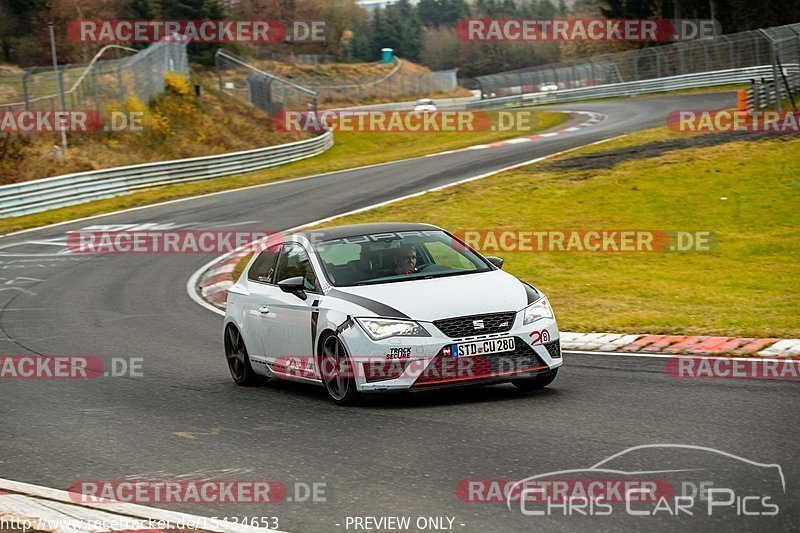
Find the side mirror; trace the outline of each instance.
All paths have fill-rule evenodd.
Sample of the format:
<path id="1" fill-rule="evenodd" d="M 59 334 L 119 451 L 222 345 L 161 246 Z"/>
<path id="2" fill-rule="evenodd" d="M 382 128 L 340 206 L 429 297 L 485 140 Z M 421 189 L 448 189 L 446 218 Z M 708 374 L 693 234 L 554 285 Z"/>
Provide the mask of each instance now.
<path id="1" fill-rule="evenodd" d="M 496 256 L 485 256 L 486 259 L 493 265 L 500 269 L 502 269 L 504 263 L 504 259 L 501 258 Z"/>
<path id="2" fill-rule="evenodd" d="M 295 295 L 304 300 L 307 298 L 304 288 L 304 279 L 301 275 L 296 277 L 288 278 L 278 282 L 278 287 L 284 292 L 295 294 Z"/>

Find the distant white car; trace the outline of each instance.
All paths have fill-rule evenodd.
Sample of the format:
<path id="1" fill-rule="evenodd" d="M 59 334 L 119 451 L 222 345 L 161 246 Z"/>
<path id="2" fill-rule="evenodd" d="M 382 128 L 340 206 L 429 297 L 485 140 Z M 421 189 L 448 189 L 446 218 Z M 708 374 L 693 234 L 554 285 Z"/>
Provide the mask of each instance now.
<path id="1" fill-rule="evenodd" d="M 552 383 L 562 362 L 559 331 L 548 299 L 534 287 L 501 270 L 502 259 L 482 256 L 448 232 L 428 224 L 378 223 L 335 227 L 291 233 L 253 257 L 236 283 L 229 289 L 224 329 L 225 352 L 232 377 L 238 385 L 250 385 L 262 378 L 281 378 L 323 385 L 334 402 L 345 405 L 357 402 L 362 393 L 427 390 L 439 387 L 509 382 L 524 390 L 542 388 Z"/>
<path id="2" fill-rule="evenodd" d="M 539 91 L 542 92 L 546 92 L 557 91 L 559 88 L 557 84 L 551 83 L 549 84 L 544 84 L 540 86 Z"/>
<path id="3" fill-rule="evenodd" d="M 437 108 L 433 100 L 429 99 L 421 99 L 416 102 L 414 109 L 414 112 L 426 113 L 427 112 L 436 112 Z"/>

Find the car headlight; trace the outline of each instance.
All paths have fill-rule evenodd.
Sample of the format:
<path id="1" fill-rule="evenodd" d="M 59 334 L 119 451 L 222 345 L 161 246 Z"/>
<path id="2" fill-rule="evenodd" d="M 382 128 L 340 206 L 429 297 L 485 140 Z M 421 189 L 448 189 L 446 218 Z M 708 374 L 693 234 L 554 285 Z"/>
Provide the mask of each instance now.
<path id="1" fill-rule="evenodd" d="M 372 339 L 376 340 L 380 340 L 395 336 L 426 337 L 430 337 L 430 333 L 419 324 L 414 321 L 380 318 L 355 318 Z"/>
<path id="2" fill-rule="evenodd" d="M 554 314 L 546 297 L 542 297 L 542 298 L 531 304 L 523 310 L 524 315 L 523 322 L 523 326 L 534 322 L 538 320 L 547 318 L 554 319 Z"/>

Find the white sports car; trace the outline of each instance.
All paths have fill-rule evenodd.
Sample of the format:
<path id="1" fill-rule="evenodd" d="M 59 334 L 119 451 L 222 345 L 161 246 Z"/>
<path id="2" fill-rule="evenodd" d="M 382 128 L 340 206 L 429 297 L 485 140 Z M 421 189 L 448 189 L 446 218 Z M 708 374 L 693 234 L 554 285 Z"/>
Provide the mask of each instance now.
<path id="1" fill-rule="evenodd" d="M 355 404 L 364 393 L 428 390 L 447 386 L 509 382 L 524 390 L 543 388 L 553 381 L 562 362 L 557 324 L 547 298 L 536 288 L 501 270 L 502 258 L 483 257 L 459 239 L 437 227 L 425 224 L 381 223 L 333 227 L 286 234 L 251 259 L 238 281 L 229 289 L 224 327 L 224 344 L 230 372 L 238 385 L 250 385 L 266 378 L 280 378 L 322 384 L 337 404 Z"/>
<path id="2" fill-rule="evenodd" d="M 434 101 L 430 99 L 420 99 L 415 103 L 414 112 L 423 113 L 435 112 L 437 109 L 436 105 Z"/>

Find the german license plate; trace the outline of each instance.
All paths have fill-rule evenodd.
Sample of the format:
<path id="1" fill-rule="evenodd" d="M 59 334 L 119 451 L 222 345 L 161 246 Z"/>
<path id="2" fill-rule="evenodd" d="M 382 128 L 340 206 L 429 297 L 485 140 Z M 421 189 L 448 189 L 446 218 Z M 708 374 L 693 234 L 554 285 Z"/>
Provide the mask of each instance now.
<path id="1" fill-rule="evenodd" d="M 449 347 L 451 357 L 467 357 L 514 351 L 515 349 L 515 341 L 514 337 L 507 337 L 503 338 L 496 338 L 473 342 L 454 344 Z"/>

